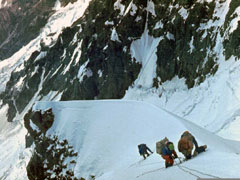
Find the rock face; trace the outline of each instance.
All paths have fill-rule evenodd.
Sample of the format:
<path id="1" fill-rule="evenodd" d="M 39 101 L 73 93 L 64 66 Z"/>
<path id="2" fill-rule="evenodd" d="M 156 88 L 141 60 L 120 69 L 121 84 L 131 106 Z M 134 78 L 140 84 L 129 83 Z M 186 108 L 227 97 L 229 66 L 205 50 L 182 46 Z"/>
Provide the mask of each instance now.
<path id="1" fill-rule="evenodd" d="M 122 2 L 109 0 L 105 1 L 101 0 L 97 1 L 93 0 L 90 4 L 83 17 L 79 19 L 70 27 L 65 29 L 59 37 L 54 46 L 49 47 L 42 43 L 41 51 L 37 51 L 33 53 L 29 60 L 25 61 L 23 70 L 12 72 L 10 80 L 7 84 L 6 91 L 0 95 L 3 100 L 3 104 L 9 104 L 8 120 L 11 121 L 15 116 L 17 112 L 21 113 L 28 103 L 38 91 L 39 96 L 39 100 L 53 92 L 61 96 L 61 100 L 90 99 L 122 98 L 129 86 L 131 86 L 138 76 L 142 65 L 131 54 L 131 47 L 132 42 L 140 38 L 146 26 L 150 35 L 156 38 L 161 37 L 162 39 L 157 47 L 157 63 L 156 72 L 157 76 L 154 79 L 154 86 L 159 87 L 162 83 L 175 77 L 184 78 L 189 88 L 199 84 L 204 81 L 207 76 L 214 75 L 218 68 L 218 63 L 219 57 L 223 57 L 227 60 L 231 56 L 238 58 L 238 36 L 239 28 L 237 18 L 238 13 L 237 8 L 239 4 L 235 1 L 203 1 L 185 0 L 177 2 L 175 1 L 142 1 L 144 2 L 126 0 Z M 24 79 L 23 80 L 21 89 L 14 88 L 20 79 Z M 43 8 L 50 14 L 51 10 L 47 8 Z M 41 1 L 42 6 L 46 5 L 45 1 Z M 11 18 L 10 12 L 5 18 Z M 46 1 L 51 4 L 49 6 L 55 4 L 51 1 Z M 36 23 L 43 22 L 42 20 L 37 20 Z M 225 14 L 220 14 L 220 12 L 225 12 Z"/>
<path id="2" fill-rule="evenodd" d="M 35 95 L 37 100 L 41 100 L 46 97 L 51 100 L 57 97 L 61 100 L 110 99 L 122 98 L 129 87 L 134 85 L 142 66 L 131 54 L 131 45 L 133 41 L 140 39 L 146 27 L 150 36 L 162 39 L 156 48 L 157 60 L 156 75 L 153 86 L 157 87 L 176 76 L 180 78 L 185 78 L 188 88 L 196 86 L 204 81 L 207 76 L 214 75 L 218 68 L 219 59 L 227 60 L 232 56 L 239 60 L 239 37 L 240 29 L 238 21 L 240 2 L 235 0 L 204 1 L 194 0 L 154 0 L 150 1 L 128 0 L 123 1 L 105 0 L 92 0 L 83 16 L 70 27 L 63 30 L 56 43 L 50 47 L 43 43 L 41 45 L 41 51 L 35 51 L 28 60 L 24 62 L 23 66 L 20 70 L 12 72 L 5 91 L 0 94 L 2 105 L 8 104 L 8 121 L 12 121 L 17 114 L 22 112 Z M 0 19 L 4 19 L 0 23 L 0 59 L 7 57 L 39 34 L 40 28 L 44 26 L 48 18 L 53 12 L 54 0 L 48 1 L 29 1 L 25 4 L 23 0 L 14 2 L 10 7 L 0 8 Z M 44 159 L 54 158 L 53 162 L 57 162 L 57 157 L 46 157 L 50 142 L 59 143 L 57 139 L 53 140 L 41 135 L 45 133 L 51 125 L 52 121 L 44 119 L 42 112 L 29 112 L 25 117 L 25 125 L 29 132 L 27 144 L 34 142 L 36 151 L 28 167 L 30 179 L 48 177 L 44 172 Z M 39 132 L 33 130 L 30 125 L 30 118 L 39 129 Z M 34 171 L 39 167 L 43 168 L 41 172 Z M 21 80 L 21 88 L 17 88 L 17 84 Z M 61 1 L 64 6 L 69 1 Z"/>
<path id="3" fill-rule="evenodd" d="M 30 180 L 55 179 L 76 179 L 72 170 L 71 172 L 71 166 L 74 166 L 76 162 L 74 159 L 77 155 L 72 146 L 68 145 L 67 140 L 59 141 L 57 136 L 51 137 L 46 136 L 46 132 L 52 125 L 54 120 L 54 116 L 51 109 L 50 109 L 43 112 L 39 111 L 35 111 L 35 112 L 31 110 L 25 115 L 24 120 L 25 127 L 27 128 L 29 133 L 26 137 L 26 146 L 29 147 L 33 142 L 35 145 L 35 150 L 33 154 L 27 167 L 27 175 Z"/>
<path id="4" fill-rule="evenodd" d="M 28 0 L 30 1 L 22 0 L 1 0 L 0 11 L 0 60 L 6 59 L 14 53 L 20 48 L 28 43 L 33 39 L 37 37 L 42 27 L 46 24 L 48 19 L 54 11 L 53 8 L 55 6 L 56 0 Z M 76 0 L 64 1 L 66 0 L 61 0 L 63 6 L 67 5 L 67 2 L 73 2 Z"/>

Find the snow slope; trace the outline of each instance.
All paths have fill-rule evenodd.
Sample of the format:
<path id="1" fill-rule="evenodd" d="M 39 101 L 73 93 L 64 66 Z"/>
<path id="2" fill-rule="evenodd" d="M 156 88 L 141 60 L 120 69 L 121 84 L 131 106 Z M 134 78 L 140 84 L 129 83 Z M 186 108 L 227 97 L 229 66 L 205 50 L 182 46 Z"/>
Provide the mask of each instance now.
<path id="1" fill-rule="evenodd" d="M 155 39 L 149 35 L 146 29 L 141 39 L 133 42 L 131 48 L 132 54 L 143 66 L 138 78 L 135 82 L 135 86 L 126 92 L 125 100 L 138 100 L 153 103 L 155 106 L 141 102 L 131 101 L 105 101 L 46 103 L 39 102 L 34 108 L 54 107 L 57 118 L 53 127 L 49 132 L 49 136 L 57 132 L 62 138 L 66 138 L 73 144 L 80 154 L 75 172 L 79 176 L 97 175 L 99 179 L 136 179 L 157 179 L 161 177 L 175 179 L 180 176 L 184 179 L 194 179 L 198 176 L 205 177 L 240 177 L 239 172 L 239 143 L 222 139 L 213 134 L 217 134 L 229 139 L 240 140 L 240 106 L 239 102 L 240 94 L 239 74 L 240 68 L 240 62 L 233 57 L 226 61 L 222 53 L 223 51 L 222 45 L 223 37 L 218 36 L 214 51 L 220 58 L 218 70 L 214 77 L 208 77 L 205 82 L 200 85 L 188 90 L 183 80 L 176 77 L 172 80 L 164 83 L 159 89 L 151 88 L 152 81 L 156 73 L 156 47 L 161 39 Z M 9 107 L 5 106 L 0 111 L 0 179 L 26 179 L 25 167 L 30 155 L 30 150 L 24 150 L 25 137 L 26 132 L 21 123 L 16 122 L 10 125 L 6 121 L 5 110 Z M 0 62 L 0 92 L 3 91 L 12 71 L 18 71 L 34 51 L 40 48 L 39 43 L 43 39 L 46 44 L 52 44 L 67 22 L 71 25 L 74 20 L 78 18 L 87 6 L 89 1 L 83 0 L 61 9 L 56 8 L 57 11 L 39 37 L 23 48 L 9 59 Z M 195 159 L 167 170 L 161 169 L 164 165 L 163 160 L 155 154 L 143 163 L 137 153 L 137 143 L 146 142 L 153 150 L 157 140 L 167 136 L 176 144 L 181 133 L 187 129 L 191 130 L 196 137 L 200 144 L 208 144 L 209 150 Z M 221 16 L 217 24 L 209 23 L 201 26 L 206 29 L 213 27 L 218 28 L 223 24 L 227 9 L 222 13 L 225 5 L 214 14 Z M 160 106 L 188 120 L 187 121 L 160 109 Z M 28 106 L 29 109 L 33 102 L 39 98 L 37 93 Z M 229 30 L 233 32 L 235 25 L 235 20 Z M 47 35 L 56 33 L 52 41 L 48 41 L 52 38 Z M 193 122 L 208 130 L 207 131 L 189 122 Z M 15 118 L 17 120 L 21 119 L 24 113 Z M 225 6 L 228 7 L 230 1 L 228 0 Z M 45 100 L 52 100 L 49 96 Z M 140 134 L 145 130 L 147 134 Z M 228 162 L 234 162 L 230 166 Z M 83 119 L 78 120 L 79 116 Z"/>
<path id="2" fill-rule="evenodd" d="M 20 121 L 23 119 L 24 115 L 31 107 L 35 101 L 39 99 L 38 94 L 42 87 L 40 82 L 38 91 L 23 112 L 15 117 L 14 123 L 8 123 L 7 120 L 7 114 L 6 114 L 8 107 L 7 105 L 1 107 L 0 112 L 0 180 L 23 180 L 27 179 L 26 167 L 29 160 L 31 156 L 31 149 L 25 149 L 25 135 L 27 134 L 27 130 L 23 126 L 23 121 Z M 27 45 L 23 47 L 11 57 L 4 60 L 0 60 L 0 92 L 4 91 L 7 83 L 9 81 L 12 71 L 18 71 L 24 66 L 24 62 L 27 61 L 33 52 L 41 49 L 40 42 L 50 45 L 54 44 L 62 30 L 64 28 L 71 26 L 74 21 L 82 16 L 89 3 L 92 0 L 79 0 L 74 3 L 70 3 L 65 7 L 60 7 L 59 3 L 57 3 L 55 8 L 56 12 L 51 16 L 47 24 L 42 30 L 40 34 L 37 38 L 33 40 Z M 51 96 L 46 96 L 43 100 L 53 100 L 52 98 Z M 2 104 L 2 100 L 0 100 L 0 107 Z M 21 86 L 21 82 L 19 82 L 18 86 Z M 57 99 L 53 99 L 58 100 L 61 98 L 57 97 Z"/>
<path id="3" fill-rule="evenodd" d="M 225 138 L 240 141 L 240 116 L 240 79 L 239 75 L 240 69 L 240 62 L 237 58 L 233 56 L 227 60 L 224 55 L 223 41 L 228 38 L 228 33 L 236 29 L 235 23 L 238 21 L 238 18 L 232 20 L 228 29 L 222 37 L 218 32 L 216 39 L 216 45 L 210 53 L 216 54 L 219 59 L 217 63 L 218 65 L 218 70 L 214 76 L 209 75 L 204 82 L 189 89 L 187 88 L 184 78 L 180 79 L 176 76 L 170 81 L 165 82 L 160 85 L 158 89 L 152 87 L 153 80 L 156 76 L 156 62 L 157 58 L 156 51 L 161 38 L 154 38 L 148 34 L 148 30 L 146 28 L 140 39 L 132 42 L 131 47 L 131 55 L 142 64 L 142 68 L 137 79 L 135 81 L 133 86 L 128 89 L 124 98 L 127 100 L 135 100 L 146 101 L 154 104 L 178 115 L 208 130 Z M 202 24 L 201 29 L 207 30 L 211 28 L 215 29 L 216 33 L 223 25 L 230 5 L 231 0 L 227 0 L 223 5 L 219 5 L 218 1 L 213 16 L 217 18 L 217 21 L 209 21 L 205 24 Z M 204 60 L 207 60 L 207 55 Z"/>
<path id="4" fill-rule="evenodd" d="M 52 107 L 55 118 L 53 126 L 47 132 L 49 136 L 57 135 L 61 139 L 67 139 L 78 153 L 77 163 L 74 169 L 76 175 L 80 177 L 87 177 L 94 174 L 99 180 L 126 179 L 140 179 L 144 180 L 165 179 L 195 179 L 198 177 L 227 177 L 229 178 L 240 177 L 240 173 L 237 168 L 240 167 L 240 142 L 225 140 L 179 117 L 157 107 L 149 103 L 136 101 L 106 100 L 104 101 L 79 101 L 57 102 L 37 102 L 34 107 L 34 110 L 45 110 Z M 155 143 L 166 136 L 176 145 L 180 137 L 181 133 L 186 130 L 189 130 L 194 134 L 200 145 L 204 144 L 208 144 L 208 151 L 191 160 L 180 165 L 168 169 L 164 169 L 164 163 L 161 157 L 155 153 L 144 162 L 138 153 L 137 145 L 141 143 L 146 143 L 155 152 Z M 231 162 L 231 166 L 227 165 Z"/>

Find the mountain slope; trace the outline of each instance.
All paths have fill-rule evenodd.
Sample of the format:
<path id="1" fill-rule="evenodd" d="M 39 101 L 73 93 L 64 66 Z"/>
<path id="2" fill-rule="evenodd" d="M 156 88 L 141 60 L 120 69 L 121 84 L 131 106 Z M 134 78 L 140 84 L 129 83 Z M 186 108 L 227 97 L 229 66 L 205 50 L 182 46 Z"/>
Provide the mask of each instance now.
<path id="1" fill-rule="evenodd" d="M 0 150 L 2 151 L 1 162 L 0 179 L 10 179 L 8 180 L 17 179 L 22 180 L 27 178 L 26 167 L 29 161 L 32 154 L 32 150 L 28 149 L 25 150 L 25 135 L 27 134 L 26 130 L 23 126 L 23 118 L 25 113 L 31 108 L 34 103 L 38 98 L 38 93 L 27 102 L 25 101 L 28 104 L 24 108 L 22 112 L 16 112 L 11 110 L 12 103 L 8 104 L 3 103 L 4 99 L 2 95 L 1 96 L 0 104 L 1 108 L 0 113 L 0 140 L 1 146 Z M 16 91 L 21 90 L 22 86 L 21 84 L 22 80 L 16 79 L 15 76 L 11 78 L 11 74 L 13 70 L 19 71 L 34 51 L 40 48 L 40 42 L 44 42 L 48 44 L 54 44 L 58 36 L 62 31 L 63 28 L 69 26 L 78 18 L 82 15 L 84 11 L 88 4 L 88 1 L 84 1 L 85 3 L 78 1 L 77 3 L 68 5 L 68 6 L 60 8 L 61 7 L 56 7 L 57 11 L 49 20 L 46 26 L 42 31 L 39 37 L 33 40 L 26 46 L 22 48 L 16 53 L 11 57 L 0 62 L 0 72 L 1 80 L 0 92 L 3 92 L 6 88 L 6 87 L 10 80 L 17 81 L 17 86 L 12 89 L 14 93 L 11 95 L 13 102 Z M 15 117 L 14 122 L 9 123 L 7 120 L 9 117 L 12 118 L 11 113 L 15 114 L 14 117 Z M 55 97 L 53 92 L 52 97 L 50 95 L 48 100 L 53 99 L 57 100 L 59 98 Z M 37 85 L 37 89 L 42 87 Z M 21 68 L 15 69 L 20 66 Z M 31 75 L 35 74 L 36 72 L 32 74 Z"/>
<path id="2" fill-rule="evenodd" d="M 75 0 L 68 1 L 62 0 L 47 0 L 49 1 L 43 0 L 39 1 L 35 0 L 26 1 L 22 0 L 4 0 L 0 2 L 0 17 L 1 21 L 0 22 L 0 60 L 8 58 L 16 52 L 23 46 L 27 45 L 31 40 L 36 38 L 41 33 L 41 29 L 45 26 L 50 16 L 54 14 L 57 10 L 53 8 L 57 5 L 61 3 L 62 6 L 66 6 L 67 4 L 75 2 Z"/>
<path id="3" fill-rule="evenodd" d="M 19 68 L 13 71 L 10 79 L 6 81 L 7 85 L 5 90 L 1 95 L 4 104 L 9 104 L 9 115 L 8 120 L 12 121 L 17 112 L 21 112 L 27 104 L 39 90 L 38 85 L 43 76 L 42 88 L 39 92 L 39 100 L 53 92 L 61 96 L 61 100 L 122 98 L 129 86 L 137 86 L 143 89 L 153 87 L 160 88 L 163 83 L 176 77 L 183 78 L 188 88 L 197 86 L 205 81 L 207 77 L 212 76 L 217 72 L 220 63 L 230 58 L 238 60 L 235 37 L 238 31 L 237 21 L 238 3 L 230 0 L 220 1 L 182 1 L 178 2 L 172 1 L 148 1 L 144 2 L 132 1 L 117 1 L 91 1 L 83 17 L 79 18 L 71 27 L 65 29 L 53 44 L 43 41 L 39 44 L 40 48 L 31 50 L 31 56 L 26 57 L 25 63 L 17 64 Z M 146 79 L 142 82 L 134 81 L 145 72 Z M 32 89 L 28 89 L 28 84 L 33 82 Z M 154 67 L 151 73 L 147 73 L 149 68 Z M 21 83 L 21 89 L 18 88 Z"/>
<path id="4" fill-rule="evenodd" d="M 69 144 L 73 146 L 74 150 L 79 153 L 76 159 L 76 165 L 72 167 L 76 176 L 85 178 L 91 175 L 95 175 L 97 179 L 159 179 L 160 176 L 163 179 L 171 179 L 178 177 L 184 177 L 188 179 L 196 179 L 196 177 L 223 177 L 234 178 L 240 175 L 236 169 L 240 165 L 238 160 L 240 151 L 239 142 L 225 140 L 185 120 L 174 116 L 148 103 L 133 101 L 69 101 L 67 102 L 37 102 L 34 107 L 34 111 L 52 109 L 55 118 L 52 127 L 48 130 L 46 135 L 52 137 L 56 135 L 60 141 L 67 140 Z M 190 161 L 169 169 L 161 169 L 165 165 L 160 155 L 154 154 L 145 161 L 141 161 L 142 157 L 138 156 L 137 145 L 141 143 L 147 143 L 152 150 L 155 150 L 155 143 L 166 136 L 173 141 L 176 147 L 181 134 L 184 130 L 190 130 L 196 137 L 200 145 L 203 144 L 208 144 L 208 151 L 202 154 Z M 233 166 L 226 166 L 233 158 L 235 162 Z M 65 163 L 69 163 L 67 159 Z"/>
<path id="5" fill-rule="evenodd" d="M 27 162 L 31 153 L 26 152 L 26 159 L 18 161 L 16 165 L 13 160 L 21 151 L 25 153 L 23 140 L 26 132 L 22 127 L 22 118 L 31 108 L 36 100 L 48 100 L 109 99 L 123 98 L 150 102 L 201 126 L 214 133 L 230 139 L 240 140 L 239 128 L 239 55 L 238 51 L 239 47 L 238 35 L 239 31 L 239 2 L 231 0 L 211 1 L 194 0 L 170 1 L 155 0 L 143 1 L 131 0 L 121 1 L 104 0 L 80 1 L 63 7 L 67 2 L 62 2 L 62 7 L 54 3 L 56 12 L 51 16 L 38 37 L 32 40 L 11 57 L 0 62 L 0 102 L 1 144 L 7 144 L 8 138 L 22 142 L 18 145 L 10 144 L 6 148 L 11 148 L 13 152 L 4 154 L 7 160 L 13 158 L 7 166 L 3 163 L 0 177 L 9 178 L 9 173 L 13 166 L 18 172 L 20 166 Z M 31 144 L 32 139 L 28 135 L 26 139 L 26 145 Z M 33 151 L 41 151 L 41 148 L 32 146 Z M 15 134 L 21 129 L 19 135 Z M 46 139 L 45 143 L 52 140 Z"/>

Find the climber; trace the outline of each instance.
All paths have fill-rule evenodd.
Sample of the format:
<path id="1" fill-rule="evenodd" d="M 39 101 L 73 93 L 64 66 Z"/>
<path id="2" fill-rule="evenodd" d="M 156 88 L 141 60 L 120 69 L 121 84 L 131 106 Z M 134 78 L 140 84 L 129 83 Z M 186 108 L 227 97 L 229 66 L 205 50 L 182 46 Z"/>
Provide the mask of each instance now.
<path id="1" fill-rule="evenodd" d="M 177 158 L 178 158 L 178 156 L 174 149 L 174 146 L 172 142 L 168 141 L 166 141 L 164 146 L 162 147 L 161 151 L 161 155 L 164 160 L 165 158 L 165 167 L 167 168 L 173 165 L 174 163 L 174 159 Z"/>
<path id="2" fill-rule="evenodd" d="M 179 152 L 180 152 L 184 155 L 186 159 L 191 159 L 193 155 L 194 156 L 195 156 L 200 153 L 205 151 L 207 147 L 206 145 L 202 146 L 199 147 L 197 142 L 195 138 L 189 131 L 185 131 L 181 136 L 181 137 L 178 143 L 178 148 Z M 195 145 L 195 150 L 192 156 L 193 145 Z"/>
<path id="3" fill-rule="evenodd" d="M 149 156 L 150 154 L 149 155 L 148 150 L 152 155 L 153 152 L 149 149 L 151 148 L 148 148 L 146 144 L 140 144 L 139 143 L 138 148 L 140 155 L 141 155 L 145 158 L 143 159 L 146 159 L 146 156 L 145 155 Z"/>

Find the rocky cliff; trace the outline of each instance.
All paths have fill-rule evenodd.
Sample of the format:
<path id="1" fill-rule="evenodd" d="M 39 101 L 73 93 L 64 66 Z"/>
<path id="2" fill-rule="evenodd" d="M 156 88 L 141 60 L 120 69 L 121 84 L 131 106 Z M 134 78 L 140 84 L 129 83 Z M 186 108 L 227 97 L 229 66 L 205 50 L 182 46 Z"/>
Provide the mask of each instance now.
<path id="1" fill-rule="evenodd" d="M 27 45 L 30 41 L 38 36 L 40 31 L 44 27 L 47 22 L 48 18 L 52 15 L 54 11 L 54 7 L 57 1 L 55 0 L 32 0 L 28 1 L 24 0 L 2 0 L 0 7 L 0 20 L 1 18 L 0 25 L 0 61 L 9 57 L 23 46 Z M 69 2 L 74 2 L 75 0 L 68 1 L 62 0 L 60 1 L 62 6 L 66 6 Z"/>

